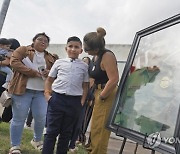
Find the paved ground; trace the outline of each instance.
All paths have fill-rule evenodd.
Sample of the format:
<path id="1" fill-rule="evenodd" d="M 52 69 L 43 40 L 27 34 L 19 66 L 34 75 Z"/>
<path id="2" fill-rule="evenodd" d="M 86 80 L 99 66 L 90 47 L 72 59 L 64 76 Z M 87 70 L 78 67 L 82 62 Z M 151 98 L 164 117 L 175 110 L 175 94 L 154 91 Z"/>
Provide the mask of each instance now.
<path id="1" fill-rule="evenodd" d="M 120 149 L 122 144 L 123 138 L 118 137 L 113 134 L 115 133 L 112 133 L 109 141 L 108 150 L 107 154 L 119 154 Z M 123 153 L 124 154 L 134 154 L 135 149 L 136 147 L 136 143 L 130 140 L 127 140 L 127 141 L 124 148 Z M 137 149 L 137 150 L 136 154 L 151 154 L 151 151 L 143 148 L 140 144 Z M 87 131 L 86 136 L 89 136 L 89 134 Z M 156 154 L 161 154 L 157 152 L 156 152 Z"/>
<path id="2" fill-rule="evenodd" d="M 119 154 L 120 149 L 122 144 L 122 139 L 118 138 L 120 139 L 116 139 L 111 137 L 109 142 L 108 149 L 108 154 Z M 130 141 L 127 141 L 125 145 L 125 147 L 123 151 L 123 154 L 134 154 L 134 149 L 135 151 L 136 144 Z M 143 148 L 141 145 L 139 145 L 137 151 L 137 153 L 135 154 L 151 154 L 151 151 Z M 156 154 L 161 154 L 157 152 L 156 152 Z"/>

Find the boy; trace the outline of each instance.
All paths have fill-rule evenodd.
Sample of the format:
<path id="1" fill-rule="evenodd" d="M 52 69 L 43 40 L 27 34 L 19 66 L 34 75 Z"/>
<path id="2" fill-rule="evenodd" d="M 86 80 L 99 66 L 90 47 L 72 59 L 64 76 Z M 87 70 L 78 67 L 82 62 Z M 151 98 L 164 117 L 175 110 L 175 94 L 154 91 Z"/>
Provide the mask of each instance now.
<path id="1" fill-rule="evenodd" d="M 77 58 L 80 56 L 78 55 L 82 53 L 82 42 L 78 37 L 74 36 L 69 38 L 68 37 L 66 48 L 65 46 L 66 53 L 67 51 L 68 58 L 56 60 L 50 71 L 45 83 L 45 96 L 48 101 L 47 120 L 47 130 L 44 139 L 43 151 L 41 152 L 44 154 L 53 154 L 56 138 L 59 134 L 56 153 L 59 154 L 64 154 L 68 152 L 68 147 L 72 132 L 74 124 L 78 118 L 81 112 L 83 103 L 84 103 L 87 94 L 89 82 L 88 69 L 88 65 L 81 60 Z"/>
<path id="2" fill-rule="evenodd" d="M 0 41 L 0 53 L 1 59 L 2 61 L 10 58 L 12 53 L 10 50 L 11 43 L 8 39 L 4 38 L 1 38 Z M 0 65 L 0 71 L 5 72 L 7 74 L 6 78 L 6 82 L 1 86 L 7 89 L 9 83 L 12 77 L 13 73 L 11 69 L 6 65 Z"/>

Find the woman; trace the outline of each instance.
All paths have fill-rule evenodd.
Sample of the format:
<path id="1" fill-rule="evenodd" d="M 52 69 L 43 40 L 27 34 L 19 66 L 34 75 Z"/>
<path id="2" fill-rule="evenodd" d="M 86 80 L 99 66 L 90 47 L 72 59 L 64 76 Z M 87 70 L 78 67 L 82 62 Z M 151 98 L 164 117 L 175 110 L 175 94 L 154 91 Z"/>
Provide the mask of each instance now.
<path id="1" fill-rule="evenodd" d="M 14 71 L 14 75 L 9 87 L 9 92 L 13 94 L 12 97 L 13 101 L 12 105 L 13 117 L 10 126 L 10 130 L 11 148 L 9 153 L 11 154 L 15 153 L 16 154 L 21 154 L 20 148 L 20 144 L 23 130 L 26 117 L 31 108 L 34 120 L 34 136 L 31 143 L 34 148 L 38 150 L 42 150 L 42 141 L 41 141 L 46 119 L 47 102 L 44 96 L 44 80 L 48 75 L 50 69 L 55 61 L 54 57 L 44 49 L 48 47 L 50 39 L 45 33 L 37 33 L 33 39 L 33 42 L 31 46 L 22 46 L 18 48 L 14 51 L 12 56 L 10 60 L 10 64 Z M 39 68 L 44 68 L 40 70 Z"/>
<path id="2" fill-rule="evenodd" d="M 106 121 L 108 117 L 110 111 L 114 100 L 117 88 L 117 85 L 119 78 L 116 58 L 112 51 L 109 50 L 105 48 L 105 43 L 104 36 L 106 35 L 106 31 L 102 28 L 97 28 L 97 32 L 93 32 L 87 33 L 84 37 L 83 41 L 84 45 L 84 50 L 90 55 L 94 56 L 90 65 L 89 70 L 89 74 L 91 78 L 94 78 L 94 83 L 96 84 L 95 97 L 95 103 L 93 111 L 91 127 L 91 144 L 89 150 L 91 154 L 106 154 L 107 152 L 108 141 L 110 136 L 110 131 L 106 130 L 105 127 Z"/>

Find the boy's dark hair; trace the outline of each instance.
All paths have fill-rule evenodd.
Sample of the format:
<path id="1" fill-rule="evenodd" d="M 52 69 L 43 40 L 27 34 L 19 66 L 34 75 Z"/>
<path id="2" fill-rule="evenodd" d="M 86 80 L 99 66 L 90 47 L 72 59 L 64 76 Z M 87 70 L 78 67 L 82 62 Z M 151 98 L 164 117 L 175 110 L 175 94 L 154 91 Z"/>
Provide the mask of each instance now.
<path id="1" fill-rule="evenodd" d="M 71 36 L 73 37 L 69 37 L 67 41 L 67 43 L 71 41 L 76 41 L 80 43 L 82 46 L 82 44 L 81 40 L 77 37 L 75 36 Z"/>
<path id="2" fill-rule="evenodd" d="M 33 38 L 33 42 L 40 36 L 45 36 L 47 39 L 49 44 L 50 40 L 50 37 L 45 34 L 45 32 L 40 33 L 36 34 Z"/>
<path id="3" fill-rule="evenodd" d="M 11 43 L 8 39 L 4 38 L 0 38 L 0 44 L 3 45 L 11 45 Z"/>
<path id="4" fill-rule="evenodd" d="M 10 49 L 14 49 L 13 50 L 17 49 L 20 45 L 19 41 L 13 38 L 10 38 L 9 40 L 11 43 Z"/>

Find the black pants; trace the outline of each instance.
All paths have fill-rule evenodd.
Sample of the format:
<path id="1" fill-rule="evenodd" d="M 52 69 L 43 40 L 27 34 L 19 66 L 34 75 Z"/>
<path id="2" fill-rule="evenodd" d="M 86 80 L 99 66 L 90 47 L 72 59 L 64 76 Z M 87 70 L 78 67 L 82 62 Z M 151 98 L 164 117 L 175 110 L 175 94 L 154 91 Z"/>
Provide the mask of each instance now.
<path id="1" fill-rule="evenodd" d="M 32 114 L 32 110 L 30 108 L 26 122 L 26 125 L 29 127 L 31 127 L 31 125 L 33 118 Z"/>
<path id="2" fill-rule="evenodd" d="M 95 86 L 94 84 L 89 90 L 88 93 L 87 97 L 85 102 L 80 116 L 78 121 L 75 124 L 72 135 L 71 141 L 69 147 L 70 148 L 72 149 L 76 147 L 75 146 L 76 141 L 78 138 L 79 136 L 79 140 L 81 143 L 85 143 L 86 139 L 85 133 L 86 133 L 89 123 L 91 118 L 94 105 L 94 92 L 96 87 Z M 91 101 L 91 106 L 90 104 Z M 89 140 L 90 142 L 90 137 Z"/>
<path id="3" fill-rule="evenodd" d="M 69 96 L 62 94 L 60 94 L 53 92 L 52 96 L 49 101 L 48 103 L 47 116 L 47 128 L 46 133 L 44 137 L 44 142 L 42 154 L 53 154 L 56 138 L 59 134 L 58 140 L 56 154 L 66 154 L 68 150 L 69 141 L 70 141 L 73 128 L 74 124 L 77 120 L 78 119 L 82 109 L 81 100 L 81 96 Z"/>
<path id="4" fill-rule="evenodd" d="M 75 125 L 74 125 L 72 134 L 71 141 L 69 147 L 70 148 L 72 149 L 75 148 L 75 144 L 82 129 L 81 130 L 82 126 L 82 123 L 84 118 L 85 112 L 86 107 L 84 105 L 82 109 L 82 110 L 78 119 L 75 123 Z"/>
<path id="5" fill-rule="evenodd" d="M 12 118 L 12 106 L 10 105 L 9 107 L 5 107 L 2 114 L 2 120 L 3 122 L 7 122 L 8 123 Z"/>

